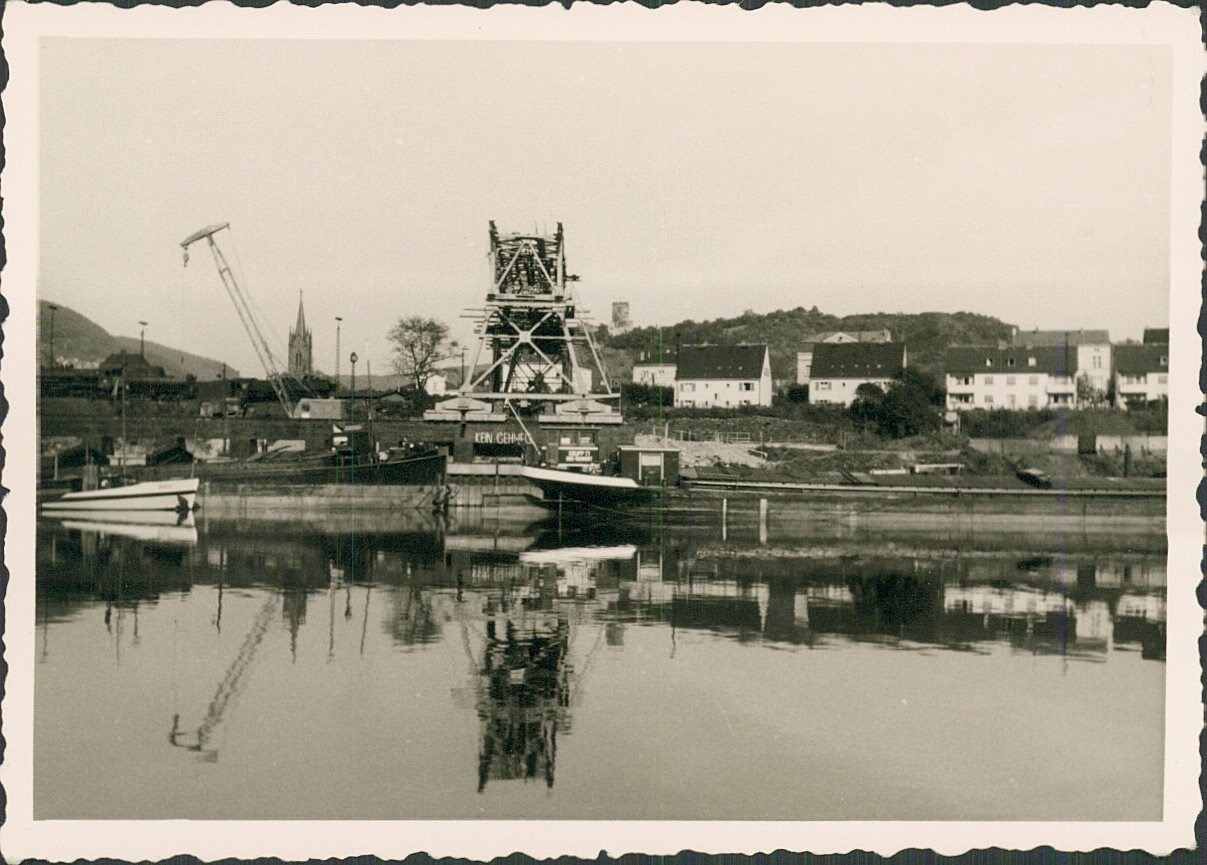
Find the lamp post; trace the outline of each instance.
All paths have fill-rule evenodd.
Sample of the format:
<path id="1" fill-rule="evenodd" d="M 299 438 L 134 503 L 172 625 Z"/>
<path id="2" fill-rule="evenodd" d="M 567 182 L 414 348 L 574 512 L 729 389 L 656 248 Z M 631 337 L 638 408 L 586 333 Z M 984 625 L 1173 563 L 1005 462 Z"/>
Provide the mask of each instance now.
<path id="1" fill-rule="evenodd" d="M 356 353 L 352 352 L 350 356 L 351 368 L 351 388 L 350 397 L 349 420 L 354 421 L 356 391 L 355 382 L 355 369 L 358 358 Z"/>
<path id="2" fill-rule="evenodd" d="M 54 304 L 46 304 L 50 313 L 49 334 L 49 351 L 50 355 L 48 367 L 53 368 L 55 364 L 54 339 L 54 325 L 55 313 L 58 309 L 58 306 Z"/>
<path id="3" fill-rule="evenodd" d="M 145 321 L 139 321 L 140 327 L 140 357 L 145 358 L 144 347 L 145 349 L 145 329 L 148 323 Z"/>
<path id="4" fill-rule="evenodd" d="M 336 327 L 336 347 L 335 370 L 335 395 L 338 399 L 340 388 L 339 374 L 340 364 L 340 333 L 342 317 L 335 316 Z"/>

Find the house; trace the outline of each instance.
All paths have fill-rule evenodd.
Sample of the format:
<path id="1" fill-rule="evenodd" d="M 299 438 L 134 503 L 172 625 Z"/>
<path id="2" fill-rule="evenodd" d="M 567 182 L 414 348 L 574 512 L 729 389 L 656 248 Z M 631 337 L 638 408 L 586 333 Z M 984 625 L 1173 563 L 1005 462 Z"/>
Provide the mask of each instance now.
<path id="1" fill-rule="evenodd" d="M 685 346 L 680 350 L 675 373 L 674 405 L 688 407 L 736 407 L 744 405 L 770 406 L 772 399 L 772 384 L 769 351 L 766 345 L 709 345 Z"/>
<path id="2" fill-rule="evenodd" d="M 1139 407 L 1151 402 L 1168 399 L 1168 380 L 1169 360 L 1168 345 L 1153 343 L 1141 345 L 1117 345 L 1114 350 L 1115 404 L 1121 408 Z"/>
<path id="3" fill-rule="evenodd" d="M 424 384 L 424 391 L 431 396 L 443 396 L 449 391 L 449 382 L 447 377 L 440 373 L 434 372 L 429 376 Z"/>
<path id="4" fill-rule="evenodd" d="M 843 342 L 839 343 L 822 343 L 815 346 L 809 383 L 809 403 L 850 405 L 854 402 L 859 387 L 864 384 L 873 384 L 886 391 L 891 382 L 907 365 L 907 350 L 904 343 L 879 342 Z"/>
<path id="5" fill-rule="evenodd" d="M 819 344 L 840 344 L 861 342 L 866 343 L 884 343 L 891 342 L 891 332 L 886 329 L 870 331 L 849 331 L 819 332 L 806 335 L 802 341 L 801 350 L 797 352 L 797 367 L 796 384 L 808 384 L 810 380 L 812 363 L 815 347 Z"/>
<path id="6" fill-rule="evenodd" d="M 640 363 L 634 364 L 632 372 L 632 382 L 636 384 L 665 387 L 673 387 L 676 380 L 676 361 L 656 363 Z"/>
<path id="7" fill-rule="evenodd" d="M 109 354 L 98 366 L 102 378 L 111 382 L 120 377 L 128 381 L 135 380 L 161 379 L 167 376 L 162 366 L 151 365 L 142 354 L 131 354 L 124 351 Z"/>
<path id="8" fill-rule="evenodd" d="M 1058 406 L 1073 407 L 1077 402 L 1076 374 L 1079 348 L 1073 345 L 1035 347 L 1027 346 L 986 346 L 954 347 L 947 350 L 944 362 L 947 396 L 948 410 L 991 409 L 1037 409 Z"/>
<path id="9" fill-rule="evenodd" d="M 1076 379 L 1087 379 L 1099 401 L 1104 400 L 1109 389 L 1112 366 L 1112 347 L 1109 334 L 1106 330 L 1046 330 L 1020 331 L 1013 336 L 1014 347 L 1053 348 L 1067 347 L 1076 351 L 1076 363 L 1073 372 Z"/>
<path id="10" fill-rule="evenodd" d="M 1143 334 L 1143 343 L 1147 345 L 1151 344 L 1168 345 L 1169 341 L 1169 327 L 1164 328 L 1145 328 Z"/>

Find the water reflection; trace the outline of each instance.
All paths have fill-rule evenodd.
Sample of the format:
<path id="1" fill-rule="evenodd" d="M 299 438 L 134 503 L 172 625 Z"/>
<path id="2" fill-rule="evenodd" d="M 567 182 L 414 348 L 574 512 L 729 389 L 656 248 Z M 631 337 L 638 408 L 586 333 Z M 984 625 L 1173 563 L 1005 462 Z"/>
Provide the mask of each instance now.
<path id="1" fill-rule="evenodd" d="M 921 644 L 964 650 L 985 642 L 1004 642 L 1026 650 L 1088 657 L 1131 644 L 1158 658 L 1165 616 L 1163 557 L 1145 554 L 1097 559 L 937 553 L 933 557 L 865 554 L 840 556 L 767 555 L 765 551 L 704 547 L 690 534 L 665 533 L 656 539 L 627 532 L 560 534 L 550 531 L 508 536 L 453 536 L 434 533 L 335 535 L 284 533 L 277 527 L 231 531 L 219 523 L 199 535 L 156 537 L 44 522 L 38 529 L 38 608 L 47 621 L 69 621 L 74 611 L 101 601 L 111 610 L 133 610 L 168 593 L 188 593 L 196 585 L 214 585 L 220 592 L 257 587 L 275 590 L 294 654 L 314 595 L 331 594 L 329 618 L 353 616 L 352 586 L 390 586 L 386 632 L 398 647 L 419 648 L 443 641 L 447 604 L 465 605 L 467 592 L 485 593 L 489 600 L 477 615 L 485 619 L 516 610 L 552 610 L 561 603 L 583 607 L 592 620 L 609 623 L 612 644 L 621 645 L 626 624 L 658 624 L 706 631 L 743 642 L 755 640 L 813 647 L 832 638 L 910 645 Z M 220 603 L 213 624 L 221 629 Z"/>
<path id="2" fill-rule="evenodd" d="M 377 646 L 397 657 L 391 675 L 408 676 L 407 656 L 454 657 L 441 676 L 451 709 L 476 722 L 476 792 L 527 783 L 550 790 L 555 787 L 559 739 L 571 736 L 597 656 L 627 651 L 635 633 L 659 635 L 672 662 L 684 640 L 729 651 L 772 650 L 825 655 L 860 649 L 981 655 L 1057 656 L 1067 662 L 1106 663 L 1119 652 L 1159 661 L 1165 655 L 1165 564 L 1155 554 L 1061 555 L 913 548 L 906 554 L 871 548 L 778 549 L 737 543 L 689 526 L 646 531 L 639 527 L 461 526 L 438 523 L 407 531 L 324 532 L 309 526 L 220 522 L 149 527 L 43 522 L 37 527 L 37 596 L 43 665 L 54 666 L 53 629 L 76 638 L 100 625 L 120 667 L 123 652 L 140 652 L 139 618 L 166 622 L 165 602 L 198 599 L 214 641 L 204 643 L 194 630 L 199 673 L 187 681 L 188 711 L 173 711 L 160 728 L 172 750 L 211 765 L 266 712 L 263 700 L 241 721 L 237 706 L 261 690 L 275 693 L 292 674 L 321 702 L 349 688 L 346 660 L 366 665 Z M 274 735 L 287 738 L 310 721 L 285 713 L 275 717 Z M 60 678 L 117 676 L 98 660 L 93 669 L 56 669 Z M 174 659 L 170 679 L 146 681 L 148 690 L 184 687 Z M 454 786 L 474 773 L 464 762 L 450 771 Z M 640 675 L 644 656 L 634 650 L 632 675 Z M 274 674 L 255 677 L 260 664 L 271 664 Z M 718 693 L 738 683 L 717 679 Z M 349 724 L 366 723 L 349 708 Z M 286 660 L 294 675 L 266 656 Z M 174 623 L 186 608 L 173 604 Z"/>

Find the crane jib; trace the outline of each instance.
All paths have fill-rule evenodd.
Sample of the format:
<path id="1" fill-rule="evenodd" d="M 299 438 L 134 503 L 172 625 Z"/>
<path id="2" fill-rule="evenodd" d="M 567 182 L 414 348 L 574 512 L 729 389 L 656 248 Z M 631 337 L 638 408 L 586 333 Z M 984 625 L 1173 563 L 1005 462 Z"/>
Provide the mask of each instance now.
<path id="1" fill-rule="evenodd" d="M 206 227 L 189 236 L 180 244 L 184 251 L 184 265 L 188 264 L 188 249 L 191 244 L 203 239 L 207 241 L 221 280 L 258 357 L 276 396 L 288 417 L 293 415 L 293 407 L 282 381 L 282 375 L 279 369 L 261 329 L 256 321 L 245 291 L 239 285 L 225 257 L 212 235 L 231 226 L 228 222 Z"/>

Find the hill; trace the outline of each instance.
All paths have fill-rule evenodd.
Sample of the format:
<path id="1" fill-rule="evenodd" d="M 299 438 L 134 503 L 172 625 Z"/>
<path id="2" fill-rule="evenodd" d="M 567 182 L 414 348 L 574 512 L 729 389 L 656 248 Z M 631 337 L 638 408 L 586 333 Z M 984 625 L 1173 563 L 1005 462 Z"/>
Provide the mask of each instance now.
<path id="1" fill-rule="evenodd" d="M 54 315 L 54 352 L 58 363 L 76 366 L 93 366 L 111 354 L 123 350 L 129 353 L 137 353 L 139 349 L 139 338 L 114 336 L 79 312 L 57 303 Z M 145 353 L 149 363 L 163 367 L 168 376 L 181 378 L 191 374 L 199 380 L 211 380 L 217 378 L 223 369 L 223 361 L 186 352 L 148 340 L 145 344 Z M 39 301 L 39 321 L 47 323 L 39 328 L 39 359 L 49 358 L 49 320 L 48 301 Z M 228 365 L 225 373 L 232 378 L 238 376 L 238 371 Z"/>
<path id="2" fill-rule="evenodd" d="M 895 341 L 904 341 L 908 347 L 910 365 L 934 373 L 940 373 L 944 350 L 951 345 L 970 344 L 994 344 L 1011 336 L 1013 326 L 993 317 L 967 312 L 943 313 L 873 313 L 845 316 L 835 316 L 800 307 L 763 314 L 748 312 L 740 317 L 698 322 L 689 319 L 672 326 L 638 328 L 616 337 L 601 333 L 601 340 L 611 351 L 622 351 L 632 363 L 644 352 L 655 355 L 661 350 L 673 352 L 677 345 L 702 344 L 766 343 L 770 347 L 773 379 L 795 379 L 796 356 L 805 335 L 821 331 L 889 329 Z M 609 359 L 609 372 L 613 371 L 615 360 Z"/>

